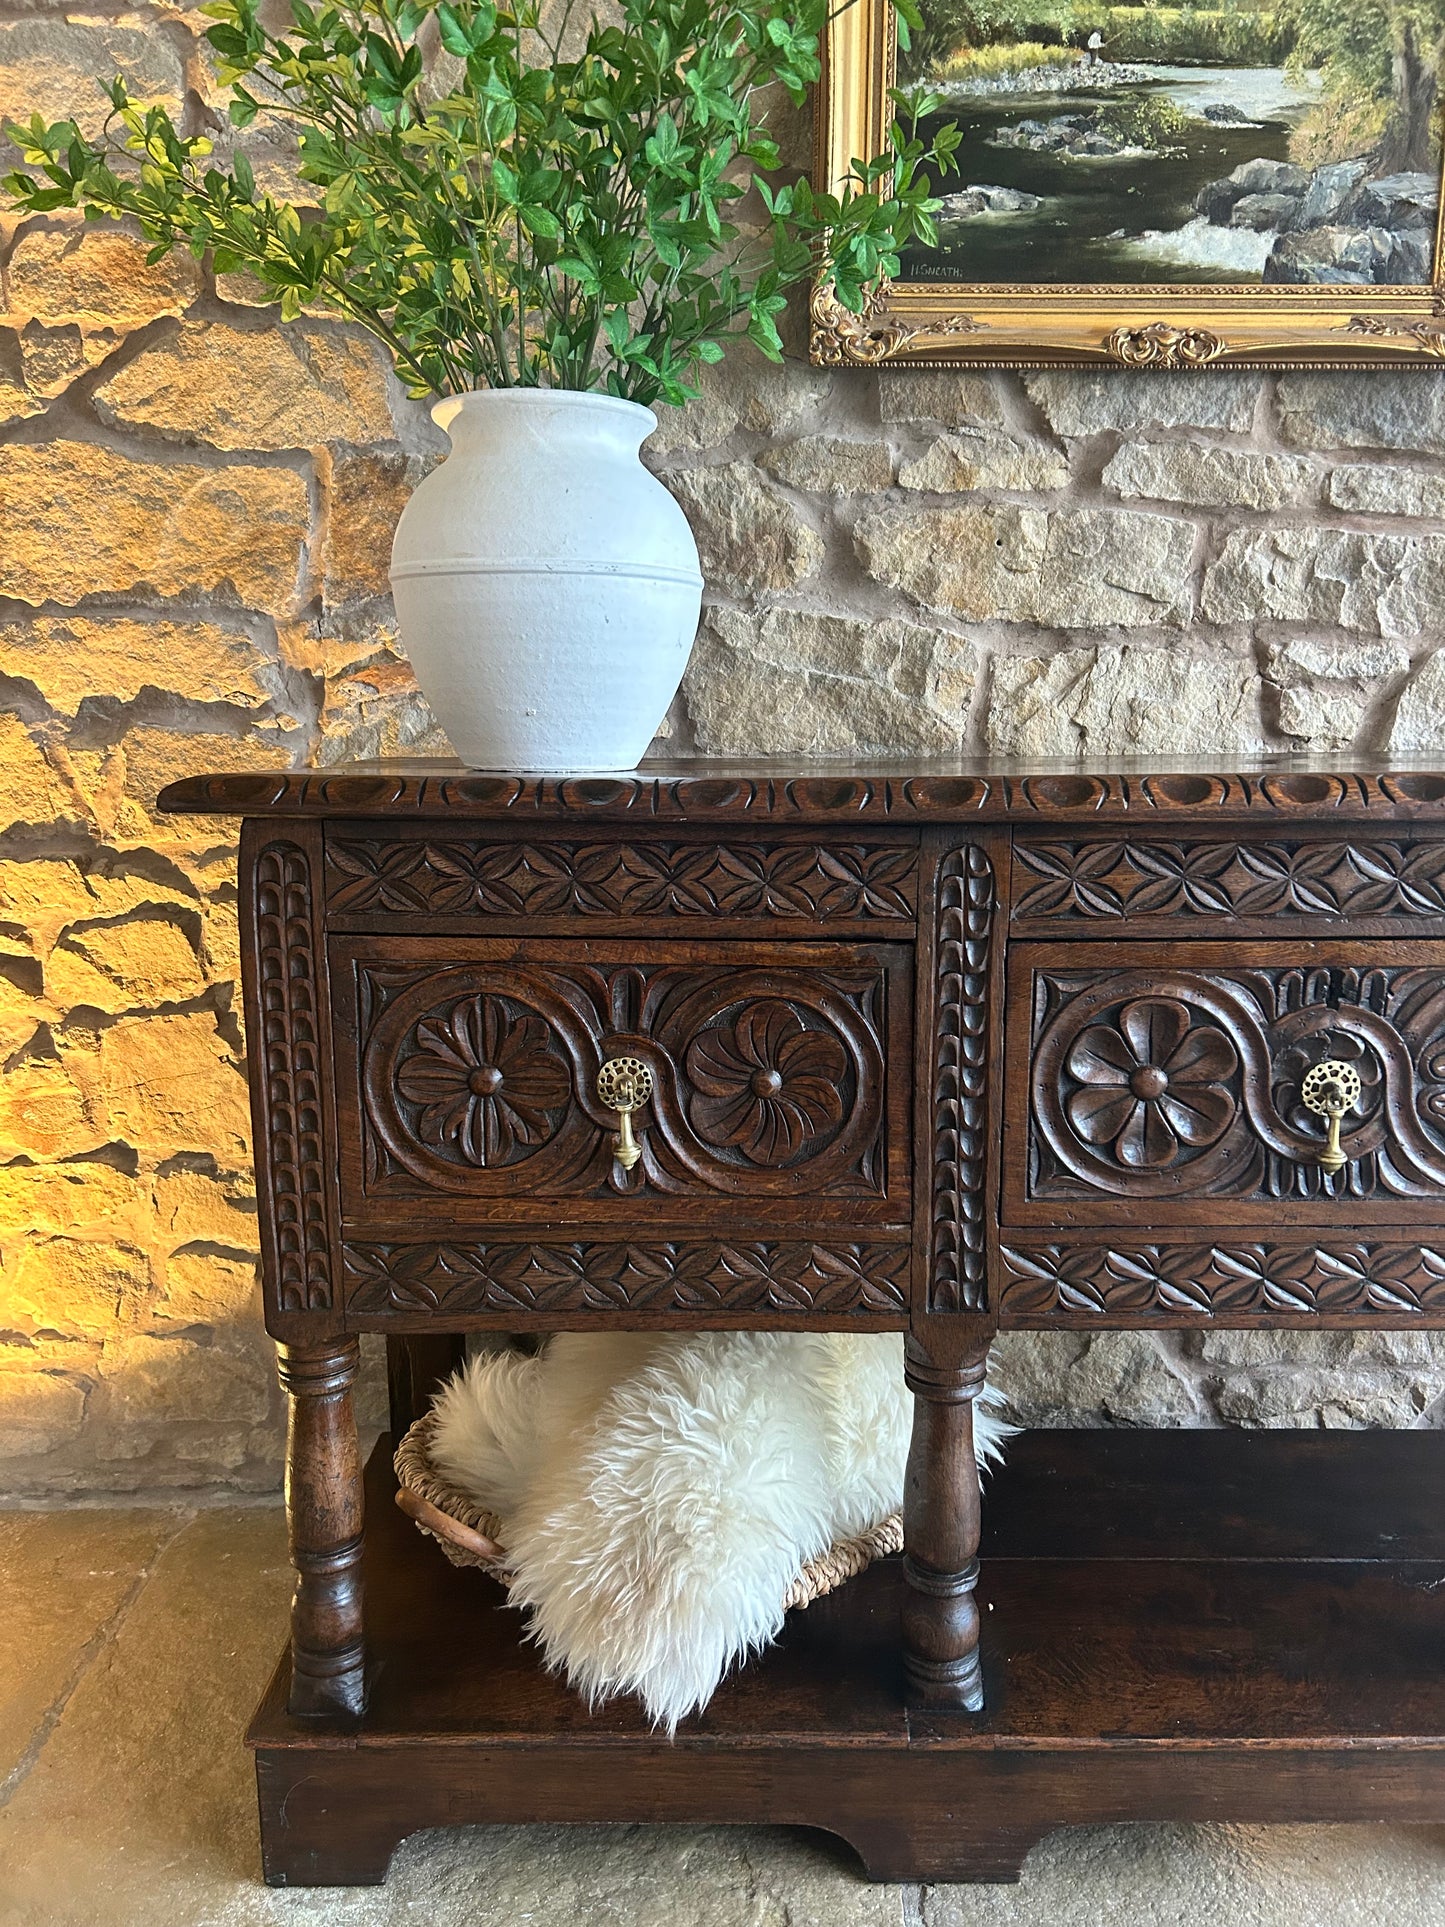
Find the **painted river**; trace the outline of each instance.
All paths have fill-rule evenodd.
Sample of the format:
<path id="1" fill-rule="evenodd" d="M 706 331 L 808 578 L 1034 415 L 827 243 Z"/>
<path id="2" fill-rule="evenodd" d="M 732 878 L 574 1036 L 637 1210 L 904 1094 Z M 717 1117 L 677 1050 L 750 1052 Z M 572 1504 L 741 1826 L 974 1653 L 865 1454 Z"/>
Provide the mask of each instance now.
<path id="1" fill-rule="evenodd" d="M 939 184 L 945 191 L 978 184 L 1018 189 L 1044 198 L 1029 212 L 982 215 L 942 224 L 939 249 L 914 251 L 904 258 L 904 279 L 980 282 L 1207 283 L 1259 281 L 1274 235 L 1207 225 L 1192 210 L 1199 188 L 1253 159 L 1285 160 L 1292 125 L 1317 97 L 1308 79 L 1299 84 L 1276 68 L 1169 67 L 1150 68 L 1148 81 L 1043 92 L 953 96 L 937 122 L 955 121 L 964 132 L 955 176 Z M 1187 126 L 1169 138 L 1167 153 L 1077 157 L 991 143 L 989 135 L 1027 119 L 1043 123 L 1144 99 L 1166 99 L 1188 116 Z M 1248 115 L 1248 121 L 1206 119 L 1205 109 L 1212 106 Z"/>

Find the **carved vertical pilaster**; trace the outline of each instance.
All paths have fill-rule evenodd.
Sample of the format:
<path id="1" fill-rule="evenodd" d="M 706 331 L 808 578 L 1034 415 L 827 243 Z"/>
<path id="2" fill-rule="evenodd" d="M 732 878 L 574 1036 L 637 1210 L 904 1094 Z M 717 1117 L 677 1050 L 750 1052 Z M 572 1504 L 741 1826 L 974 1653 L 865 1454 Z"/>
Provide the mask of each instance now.
<path id="1" fill-rule="evenodd" d="M 266 824 L 247 823 L 242 844 L 244 957 L 248 1050 L 253 1060 L 251 1091 L 268 1325 L 278 1337 L 330 1323 L 336 1302 L 330 1195 L 336 1177 L 327 1106 L 327 1049 L 322 947 L 316 911 L 321 832 L 316 825 L 297 823 L 281 834 Z"/>
<path id="2" fill-rule="evenodd" d="M 987 1309 L 985 1156 L 989 1019 L 988 1004 L 989 956 L 996 902 L 995 874 L 989 851 L 977 842 L 946 852 L 937 871 L 934 934 L 934 1052 L 932 1078 L 932 1237 L 928 1300 L 929 1312 L 981 1312 Z"/>

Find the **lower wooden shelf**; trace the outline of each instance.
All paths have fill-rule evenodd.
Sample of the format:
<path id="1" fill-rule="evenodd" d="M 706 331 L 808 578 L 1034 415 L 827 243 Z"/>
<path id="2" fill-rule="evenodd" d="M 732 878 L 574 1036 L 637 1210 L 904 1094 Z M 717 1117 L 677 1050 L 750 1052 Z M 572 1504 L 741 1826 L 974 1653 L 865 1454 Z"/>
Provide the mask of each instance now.
<path id="1" fill-rule="evenodd" d="M 367 1605 L 369 1708 L 355 1725 L 290 1717 L 284 1656 L 247 1734 L 256 1755 L 265 1876 L 272 1885 L 378 1883 L 398 1842 L 421 1827 L 481 1822 L 733 1822 L 813 1825 L 847 1839 L 873 1879 L 1010 1880 L 1033 1843 L 1060 1825 L 1149 1820 L 1438 1822 L 1445 1809 L 1445 1434 L 1253 1432 L 1037 1432 L 1018 1438 L 986 1495 L 981 1584 L 987 1711 L 981 1716 L 906 1709 L 897 1628 L 901 1574 L 890 1559 L 790 1620 L 780 1643 L 737 1675 L 672 1743 L 652 1733 L 630 1701 L 591 1713 L 539 1664 L 495 1583 L 452 1567 L 393 1507 L 389 1441 L 381 1440 L 368 1469 Z"/>

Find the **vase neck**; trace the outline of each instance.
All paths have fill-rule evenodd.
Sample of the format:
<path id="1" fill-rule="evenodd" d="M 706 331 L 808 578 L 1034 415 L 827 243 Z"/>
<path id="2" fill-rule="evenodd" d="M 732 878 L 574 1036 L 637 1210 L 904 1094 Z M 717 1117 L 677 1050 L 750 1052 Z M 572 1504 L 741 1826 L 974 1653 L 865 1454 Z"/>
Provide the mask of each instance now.
<path id="1" fill-rule="evenodd" d="M 571 448 L 587 443 L 635 452 L 656 426 L 656 415 L 643 405 L 614 397 L 564 389 L 516 388 L 472 391 L 442 399 L 432 409 L 433 420 L 449 435 L 454 448 L 480 448 L 504 436 L 509 442 L 533 440 L 540 444 L 563 442 Z"/>

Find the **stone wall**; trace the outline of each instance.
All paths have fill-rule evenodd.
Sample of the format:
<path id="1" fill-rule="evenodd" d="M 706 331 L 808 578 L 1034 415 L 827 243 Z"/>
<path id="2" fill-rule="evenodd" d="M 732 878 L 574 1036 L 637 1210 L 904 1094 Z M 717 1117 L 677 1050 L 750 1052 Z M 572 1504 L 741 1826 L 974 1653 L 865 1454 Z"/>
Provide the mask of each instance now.
<path id="1" fill-rule="evenodd" d="M 246 291 L 180 260 L 149 268 L 135 238 L 57 218 L 4 228 L 0 370 L 0 1489 L 23 1493 L 274 1487 L 282 1429 L 254 1280 L 254 1217 L 235 967 L 235 856 L 224 826 L 154 816 L 159 785 L 190 770 L 324 762 L 445 747 L 398 651 L 385 588 L 390 531 L 402 500 L 442 443 L 361 335 L 319 318 L 283 328 Z M 674 752 L 1002 749 L 1055 754 L 1315 746 L 1431 748 L 1445 725 L 1445 653 L 1433 653 L 1445 604 L 1445 375 L 1255 376 L 824 374 L 740 358 L 711 379 L 703 400 L 663 423 L 652 456 L 694 519 L 710 584 L 706 617 L 684 695 L 665 728 Z M 1011 1340 L 999 1362 L 1022 1417 L 1044 1423 L 1432 1424 L 1445 1395 L 1445 1349 L 1419 1338 L 1216 1336 Z M 210 86 L 189 13 L 158 6 L 108 17 L 28 10 L 0 19 L 0 114 L 75 111 L 111 70 L 203 119 Z"/>

